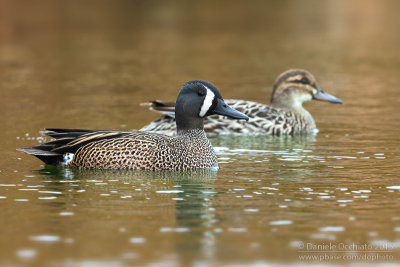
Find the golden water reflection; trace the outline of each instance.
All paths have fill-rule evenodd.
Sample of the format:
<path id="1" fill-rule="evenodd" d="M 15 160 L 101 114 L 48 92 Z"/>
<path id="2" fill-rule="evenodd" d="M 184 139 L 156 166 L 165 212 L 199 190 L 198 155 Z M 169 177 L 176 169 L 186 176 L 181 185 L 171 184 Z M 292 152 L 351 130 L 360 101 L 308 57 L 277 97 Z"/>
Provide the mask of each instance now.
<path id="1" fill-rule="evenodd" d="M 323 1 L 254 1 L 245 4 L 240 1 L 48 1 L 7 1 L 2 1 L 0 21 L 0 101 L 1 119 L 0 204 L 2 237 L 0 241 L 0 264 L 7 266 L 67 266 L 80 264 L 122 266 L 160 264 L 173 266 L 247 264 L 269 264 L 275 262 L 322 262 L 299 257 L 320 252 L 304 252 L 308 244 L 355 244 L 375 246 L 381 258 L 325 259 L 324 262 L 398 262 L 400 233 L 398 163 L 400 159 L 399 130 L 400 65 L 398 1 L 383 0 Z M 216 84 L 225 98 L 236 98 L 268 103 L 273 82 L 278 74 L 289 68 L 305 68 L 314 74 L 322 88 L 344 100 L 344 105 L 334 105 L 313 101 L 304 105 L 315 118 L 319 132 L 317 136 L 283 137 L 212 137 L 211 141 L 216 149 L 220 164 L 219 172 L 166 173 L 86 171 L 60 168 L 43 168 L 38 160 L 18 152 L 16 148 L 34 145 L 41 141 L 39 131 L 46 127 L 62 127 L 100 129 L 133 129 L 141 127 L 158 116 L 139 107 L 140 103 L 155 99 L 174 100 L 181 85 L 189 79 L 206 79 Z M 360 251 L 326 251 L 328 256 L 372 254 Z M 395 248 L 383 250 L 385 244 Z"/>

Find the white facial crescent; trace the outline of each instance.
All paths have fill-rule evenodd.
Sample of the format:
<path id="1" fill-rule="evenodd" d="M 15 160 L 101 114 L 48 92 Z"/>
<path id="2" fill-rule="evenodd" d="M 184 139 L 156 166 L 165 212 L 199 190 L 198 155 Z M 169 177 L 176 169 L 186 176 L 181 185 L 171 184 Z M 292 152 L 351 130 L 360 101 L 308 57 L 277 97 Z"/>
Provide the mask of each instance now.
<path id="1" fill-rule="evenodd" d="M 204 86 L 206 89 L 206 95 L 201 108 L 199 115 L 200 117 L 204 117 L 206 113 L 207 113 L 209 109 L 212 105 L 212 103 L 215 97 L 215 95 L 210 89 L 205 86 Z"/>

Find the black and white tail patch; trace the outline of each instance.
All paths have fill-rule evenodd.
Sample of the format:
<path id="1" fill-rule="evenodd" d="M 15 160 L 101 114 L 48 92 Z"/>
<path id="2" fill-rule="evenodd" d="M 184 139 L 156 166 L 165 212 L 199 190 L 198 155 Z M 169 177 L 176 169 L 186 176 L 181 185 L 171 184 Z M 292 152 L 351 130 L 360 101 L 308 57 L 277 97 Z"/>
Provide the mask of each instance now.
<path id="1" fill-rule="evenodd" d="M 74 154 L 72 153 L 66 153 L 64 154 L 63 155 L 63 163 L 62 163 L 63 165 L 67 165 L 73 160 Z"/>

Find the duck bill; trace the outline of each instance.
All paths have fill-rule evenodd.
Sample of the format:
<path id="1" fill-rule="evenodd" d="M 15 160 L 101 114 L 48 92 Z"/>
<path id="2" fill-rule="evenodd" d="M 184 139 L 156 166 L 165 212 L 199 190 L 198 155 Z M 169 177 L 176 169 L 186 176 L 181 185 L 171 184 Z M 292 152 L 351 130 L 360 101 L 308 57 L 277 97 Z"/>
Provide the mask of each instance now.
<path id="1" fill-rule="evenodd" d="M 337 104 L 342 104 L 342 100 L 341 100 L 338 98 L 325 92 L 319 88 L 318 89 L 317 93 L 313 95 L 313 99 L 321 101 L 324 101 Z"/>
<path id="2" fill-rule="evenodd" d="M 214 110 L 213 111 L 214 114 L 217 114 L 229 117 L 235 119 L 242 119 L 247 121 L 250 119 L 246 115 L 230 107 L 221 99 L 217 99 L 217 104 Z"/>

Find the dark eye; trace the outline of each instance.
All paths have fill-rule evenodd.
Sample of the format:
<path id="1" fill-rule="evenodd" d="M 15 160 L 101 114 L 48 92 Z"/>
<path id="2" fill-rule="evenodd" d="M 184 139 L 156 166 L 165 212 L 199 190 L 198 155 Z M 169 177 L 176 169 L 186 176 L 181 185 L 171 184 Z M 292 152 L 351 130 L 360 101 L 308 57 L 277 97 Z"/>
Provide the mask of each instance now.
<path id="1" fill-rule="evenodd" d="M 303 84 L 309 84 L 310 83 L 308 79 L 304 77 L 299 81 Z"/>
<path id="2" fill-rule="evenodd" d="M 198 96 L 205 96 L 206 94 L 206 90 L 205 90 L 202 88 L 197 91 Z"/>

